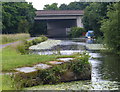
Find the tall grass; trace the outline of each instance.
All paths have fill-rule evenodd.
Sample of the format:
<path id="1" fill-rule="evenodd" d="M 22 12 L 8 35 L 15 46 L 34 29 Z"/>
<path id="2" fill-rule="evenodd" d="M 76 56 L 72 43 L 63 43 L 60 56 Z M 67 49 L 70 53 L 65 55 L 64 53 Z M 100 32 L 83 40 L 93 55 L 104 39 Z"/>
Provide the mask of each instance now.
<path id="1" fill-rule="evenodd" d="M 0 44 L 3 44 L 16 41 L 20 40 L 24 40 L 25 39 L 30 38 L 30 34 L 24 33 L 21 33 L 17 34 L 1 34 L 0 37 Z"/>

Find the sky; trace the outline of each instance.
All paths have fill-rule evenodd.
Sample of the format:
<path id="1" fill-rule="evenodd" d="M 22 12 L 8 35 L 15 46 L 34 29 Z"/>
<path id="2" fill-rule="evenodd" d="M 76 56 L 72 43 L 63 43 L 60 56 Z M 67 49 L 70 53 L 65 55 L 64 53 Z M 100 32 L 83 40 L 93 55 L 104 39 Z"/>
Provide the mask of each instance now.
<path id="1" fill-rule="evenodd" d="M 58 3 L 58 6 L 60 6 L 60 4 L 66 3 L 64 4 L 69 4 L 71 2 L 78 1 L 80 0 L 25 0 L 28 2 L 32 2 L 34 8 L 36 8 L 38 10 L 43 10 L 44 5 L 48 4 L 57 3 Z"/>

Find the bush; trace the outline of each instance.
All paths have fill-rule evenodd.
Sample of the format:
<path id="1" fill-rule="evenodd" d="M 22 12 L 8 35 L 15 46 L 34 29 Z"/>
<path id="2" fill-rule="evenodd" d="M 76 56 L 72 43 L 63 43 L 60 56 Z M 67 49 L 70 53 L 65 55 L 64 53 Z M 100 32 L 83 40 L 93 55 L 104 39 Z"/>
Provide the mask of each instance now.
<path id="1" fill-rule="evenodd" d="M 35 45 L 38 43 L 40 43 L 47 40 L 48 38 L 46 36 L 42 35 L 41 36 L 37 38 L 32 40 L 32 44 Z"/>
<path id="2" fill-rule="evenodd" d="M 28 54 L 29 47 L 33 45 L 35 45 L 42 42 L 47 40 L 48 38 L 42 35 L 43 36 L 41 36 L 29 41 L 23 41 L 23 44 L 21 44 L 17 46 L 17 50 L 22 54 Z"/>
<path id="3" fill-rule="evenodd" d="M 48 39 L 46 36 L 42 35 L 40 36 L 44 42 L 46 40 Z"/>
<path id="4" fill-rule="evenodd" d="M 75 38 L 78 37 L 82 36 L 82 33 L 86 31 L 85 30 L 84 28 L 76 27 L 72 27 L 70 32 L 69 33 L 69 37 Z"/>
<path id="5" fill-rule="evenodd" d="M 26 50 L 26 46 L 23 44 L 17 46 L 17 50 L 22 54 L 25 54 L 29 51 Z"/>

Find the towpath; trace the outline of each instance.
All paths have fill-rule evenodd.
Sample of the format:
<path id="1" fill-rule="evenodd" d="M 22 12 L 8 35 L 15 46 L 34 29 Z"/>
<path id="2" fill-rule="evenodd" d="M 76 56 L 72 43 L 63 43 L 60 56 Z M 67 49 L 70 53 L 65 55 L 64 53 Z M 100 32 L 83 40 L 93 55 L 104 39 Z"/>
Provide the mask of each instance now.
<path id="1" fill-rule="evenodd" d="M 13 42 L 5 44 L 1 44 L 0 47 L 1 48 L 3 48 L 13 44 L 19 43 L 21 41 L 15 41 L 17 42 Z M 32 40 L 36 38 L 34 37 L 30 38 L 26 40 Z"/>

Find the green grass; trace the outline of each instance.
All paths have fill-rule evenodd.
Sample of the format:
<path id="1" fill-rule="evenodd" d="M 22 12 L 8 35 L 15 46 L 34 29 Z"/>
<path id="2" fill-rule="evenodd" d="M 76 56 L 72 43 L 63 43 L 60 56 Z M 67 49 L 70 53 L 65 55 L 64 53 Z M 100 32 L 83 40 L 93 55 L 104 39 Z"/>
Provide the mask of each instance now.
<path id="1" fill-rule="evenodd" d="M 4 72 L 13 71 L 13 69 L 20 67 L 29 66 L 33 66 L 34 64 L 43 63 L 47 63 L 47 61 L 56 60 L 56 58 L 60 58 L 65 57 L 63 58 L 68 57 L 75 57 L 80 55 L 67 56 L 63 55 L 64 56 L 60 55 L 38 55 L 30 54 L 32 55 L 28 54 L 22 55 L 19 53 L 13 48 L 9 46 L 10 47 L 3 48 L 2 53 L 0 50 L 0 54 L 2 54 L 2 71 Z"/>
<path id="2" fill-rule="evenodd" d="M 45 64 L 45 62 L 51 60 L 53 60 L 57 57 L 54 55 L 40 55 L 42 56 L 38 55 L 22 55 L 18 53 L 17 52 L 16 50 L 10 47 L 7 47 L 3 49 L 1 55 L 2 53 L 2 71 L 6 72 L 4 71 L 10 71 L 18 67 L 28 66 L 32 66 L 31 65 L 44 62 Z"/>
<path id="3" fill-rule="evenodd" d="M 0 85 L 0 90 L 15 90 L 15 88 L 12 80 L 10 76 L 8 75 L 0 75 L 0 77 L 2 80 L 2 85 Z"/>
<path id="4" fill-rule="evenodd" d="M 17 34 L 4 34 L 0 35 L 0 44 L 4 44 L 17 41 L 19 40 L 23 40 L 31 37 L 30 36 L 30 35 L 26 33 L 21 33 Z"/>

